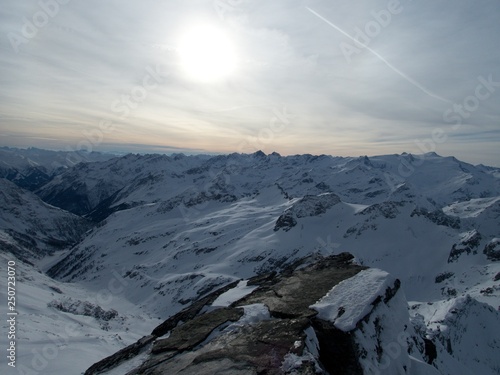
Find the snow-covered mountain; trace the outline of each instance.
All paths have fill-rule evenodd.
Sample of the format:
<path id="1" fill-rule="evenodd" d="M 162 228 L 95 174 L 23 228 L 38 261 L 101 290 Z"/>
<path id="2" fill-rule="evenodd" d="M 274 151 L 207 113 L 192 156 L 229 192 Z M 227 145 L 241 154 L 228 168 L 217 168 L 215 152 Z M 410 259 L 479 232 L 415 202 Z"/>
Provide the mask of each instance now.
<path id="1" fill-rule="evenodd" d="M 75 201 L 86 202 L 74 210 L 101 222 L 61 263 L 50 270 L 50 275 L 65 280 L 87 281 L 98 285 L 110 277 L 99 270 L 118 266 L 121 274 L 132 281 L 128 296 L 134 303 L 143 304 L 162 316 L 170 315 L 211 287 L 281 267 L 311 253 L 329 254 L 341 251 L 351 251 L 363 264 L 383 268 L 401 279 L 408 297 L 417 300 L 426 300 L 471 293 L 481 300 L 499 302 L 497 292 L 486 295 L 480 291 L 493 287 L 493 278 L 500 269 L 484 253 L 500 235 L 498 210 L 499 182 L 496 176 L 454 159 L 428 154 L 417 159 L 426 160 L 405 179 L 398 173 L 402 165 L 418 158 L 412 155 L 348 158 L 302 155 L 288 157 L 257 153 L 250 155 L 234 154 L 209 158 L 192 156 L 131 155 L 101 163 L 82 164 L 57 177 L 38 192 L 51 203 L 72 208 Z M 456 205 L 480 205 L 481 212 L 472 218 Z"/>
<path id="2" fill-rule="evenodd" d="M 89 153 L 84 151 L 53 151 L 34 148 L 23 149 L 4 147 L 0 147 L 0 178 L 4 178 L 13 181 L 19 186 L 30 190 L 34 190 L 42 186 L 52 179 L 56 175 L 62 173 L 70 167 L 82 162 L 91 162 L 108 160 L 116 155 L 105 154 L 94 152 Z"/>
<path id="3" fill-rule="evenodd" d="M 5 253 L 3 245 L 0 245 L 0 274 L 8 275 L 8 261 L 15 261 L 16 283 L 16 310 L 17 314 L 16 335 L 16 368 L 8 366 L 6 356 L 1 363 L 1 373 L 8 375 L 30 374 L 51 375 L 67 375 L 80 374 L 93 363 L 135 341 L 141 337 L 143 333 L 151 331 L 161 321 L 150 316 L 138 307 L 120 297 L 118 287 L 104 287 L 99 292 L 91 291 L 83 286 L 73 283 L 63 283 L 53 279 L 41 272 L 44 267 L 43 261 L 34 265 L 18 260 L 10 253 Z M 6 275 L 0 281 L 3 306 L 1 311 L 5 316 L 7 284 Z M 0 340 L 5 349 L 9 348 L 6 338 L 9 325 L 7 319 L 2 319 L 1 330 L 6 336 Z M 50 263 L 52 259 L 48 257 L 45 261 Z"/>
<path id="4" fill-rule="evenodd" d="M 500 349 L 500 344 L 496 339 L 500 334 L 499 313 L 489 306 L 478 302 L 469 297 L 457 299 L 439 304 L 413 305 L 410 313 L 400 281 L 382 270 L 363 267 L 352 263 L 353 255 L 342 253 L 338 255 L 306 260 L 295 263 L 281 273 L 273 272 L 230 284 L 214 291 L 168 319 L 134 343 L 94 364 L 84 375 L 107 374 L 145 375 L 176 374 L 188 375 L 224 373 L 231 374 L 360 374 L 420 375 L 439 374 L 483 374 L 498 373 L 500 358 L 492 354 Z M 429 327 L 425 327 L 424 314 L 431 312 Z"/>
<path id="5" fill-rule="evenodd" d="M 86 231 L 91 228 L 90 221 L 48 204 L 32 193 L 17 186 L 8 180 L 0 178 L 0 242 L 3 252 L 10 252 L 20 259 L 27 260 L 39 259 L 58 250 L 66 249 L 79 242 L 83 237 Z"/>
<path id="6" fill-rule="evenodd" d="M 39 190 L 38 194 L 47 201 L 76 213 L 87 214 L 98 208 L 102 212 L 98 219 L 114 211 L 120 204 L 137 205 L 145 202 L 166 201 L 171 198 L 181 199 L 188 204 L 205 199 L 202 195 L 210 196 L 220 195 L 230 199 L 253 195 L 272 185 L 278 186 L 284 198 L 296 198 L 328 192 L 333 192 L 346 202 L 361 204 L 372 204 L 387 201 L 394 194 L 410 199 L 422 206 L 435 205 L 441 206 L 458 201 L 497 196 L 500 190 L 500 182 L 493 169 L 477 168 L 469 164 L 461 162 L 452 157 L 444 158 L 432 153 L 418 156 L 408 154 L 373 157 L 345 158 L 326 156 L 299 155 L 283 157 L 275 153 L 268 155 L 257 152 L 251 155 L 232 154 L 212 157 L 202 156 L 130 155 L 100 163 L 82 164 L 59 176 Z M 115 208 L 106 213 L 110 207 Z"/>
<path id="7" fill-rule="evenodd" d="M 474 320 L 484 310 L 489 322 L 496 322 L 500 300 L 500 169 L 471 165 L 450 157 L 441 157 L 435 154 L 415 155 L 407 154 L 352 158 L 304 155 L 283 156 L 258 152 L 250 155 L 235 154 L 215 156 L 155 155 L 132 155 L 96 162 L 78 164 L 55 176 L 35 192 L 43 201 L 60 208 L 61 215 L 77 214 L 93 221 L 93 228 L 67 253 L 44 263 L 43 269 L 62 286 L 69 282 L 93 295 L 122 285 L 118 299 L 150 315 L 166 320 L 215 290 L 244 279 L 286 269 L 296 261 L 346 252 L 352 253 L 359 264 L 384 270 L 401 281 L 401 290 L 410 302 L 412 325 L 422 339 L 431 340 L 442 363 L 434 362 L 439 374 L 451 374 L 456 367 L 464 373 L 496 374 L 498 363 L 489 361 L 483 368 L 472 365 L 484 358 L 473 353 L 466 362 L 459 358 L 469 345 L 478 345 L 487 355 L 497 349 L 493 341 L 486 346 L 455 331 L 474 327 Z M 110 312 L 108 307 L 68 296 L 47 307 L 56 314 L 69 314 L 85 310 L 98 317 Z M 451 319 L 453 311 L 466 311 L 462 320 Z M 438 333 L 437 324 L 449 328 Z M 446 344 L 452 341 L 452 351 Z"/>

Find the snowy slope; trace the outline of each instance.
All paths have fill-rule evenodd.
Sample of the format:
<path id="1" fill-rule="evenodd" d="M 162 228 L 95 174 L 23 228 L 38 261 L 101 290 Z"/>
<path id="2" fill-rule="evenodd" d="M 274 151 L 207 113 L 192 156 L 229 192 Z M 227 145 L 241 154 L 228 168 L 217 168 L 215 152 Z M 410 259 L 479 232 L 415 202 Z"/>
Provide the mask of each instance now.
<path id="1" fill-rule="evenodd" d="M 295 198 L 327 192 L 333 192 L 346 202 L 361 204 L 370 204 L 384 202 L 394 194 L 410 196 L 422 206 L 437 205 L 441 206 L 468 199 L 500 196 L 500 180 L 490 173 L 452 158 L 443 158 L 433 154 L 428 154 L 408 172 L 403 167 L 421 160 L 412 155 L 393 155 L 372 157 L 344 158 L 325 156 L 301 155 L 282 157 L 277 154 L 266 155 L 258 152 L 251 155 L 232 154 L 212 157 L 198 156 L 132 155 L 99 163 L 86 164 L 70 170 L 43 187 L 38 193 L 44 200 L 78 214 L 87 214 L 101 205 L 101 219 L 113 211 L 110 207 L 127 207 L 146 202 L 164 201 L 175 198 L 180 199 L 186 203 L 200 198 L 203 194 L 209 196 L 219 195 L 229 198 L 239 198 L 254 194 L 273 185 L 278 186 L 284 197 Z M 408 191 L 399 191 L 404 183 Z"/>
<path id="2" fill-rule="evenodd" d="M 361 354 L 360 361 L 364 374 L 439 374 L 446 375 L 469 374 L 497 374 L 500 369 L 500 358 L 496 354 L 500 348 L 500 313 L 487 304 L 481 303 L 468 296 L 432 303 L 412 303 L 408 314 L 406 298 L 399 288 L 399 281 L 383 271 L 372 268 L 363 271 L 333 287 L 331 291 L 310 308 L 318 310 L 318 318 L 331 322 L 338 329 L 351 333 Z"/>
<path id="3" fill-rule="evenodd" d="M 464 199 L 474 195 L 495 194 L 488 202 L 495 205 L 498 182 L 493 176 L 451 158 L 441 158 L 434 154 L 425 155 L 425 161 L 405 181 L 391 187 L 386 181 L 403 178 L 395 174 L 389 179 L 386 174 L 397 171 L 402 160 L 416 158 L 410 155 L 351 158 L 315 157 L 308 155 L 286 157 L 256 153 L 251 155 L 234 154 L 209 158 L 194 156 L 132 155 L 102 163 L 80 165 L 47 185 L 43 191 L 53 197 L 69 183 L 82 184 L 85 198 L 95 207 L 114 191 L 120 192 L 105 202 L 114 214 L 101 223 L 60 265 L 53 268 L 50 274 L 65 280 L 84 281 L 98 286 L 109 278 L 103 270 L 113 266 L 132 281 L 129 296 L 133 302 L 145 305 L 162 316 L 167 316 L 211 287 L 278 267 L 314 252 L 325 254 L 349 250 L 364 264 L 385 269 L 401 279 L 408 297 L 416 300 L 435 299 L 469 293 L 493 305 L 498 303 L 498 290 L 485 296 L 481 291 L 494 286 L 493 278 L 499 270 L 481 251 L 499 234 L 496 217 L 486 216 L 474 241 L 466 241 L 477 222 L 469 223 L 441 211 L 438 201 L 448 201 L 465 192 Z M 469 185 L 464 172 L 483 183 Z"/>
<path id="4" fill-rule="evenodd" d="M 436 224 L 433 218 L 415 214 L 415 205 L 410 202 L 387 202 L 363 208 L 342 202 L 331 205 L 331 195 L 318 195 L 311 208 L 310 215 L 303 213 L 304 200 L 286 200 L 275 185 L 252 197 L 242 198 L 234 202 L 226 202 L 213 199 L 188 208 L 182 204 L 173 208 L 163 203 L 151 203 L 120 211 L 110 216 L 81 242 L 66 259 L 51 269 L 50 274 L 63 280 L 84 282 L 98 287 L 107 282 L 109 275 L 101 270 L 117 269 L 131 284 L 126 297 L 165 317 L 179 310 L 182 306 L 213 287 L 244 277 L 278 268 L 312 253 L 328 254 L 350 251 L 365 265 L 378 267 L 390 272 L 402 280 L 405 291 L 410 298 L 416 300 L 435 300 L 468 293 L 495 306 L 500 301 L 497 289 L 485 296 L 481 291 L 499 284 L 492 279 L 500 271 L 499 264 L 490 262 L 481 250 L 493 239 L 485 234 L 471 245 L 467 245 L 467 230 Z M 296 225 L 284 228 L 282 218 L 291 212 Z M 463 247 L 467 249 L 453 256 L 452 252 Z M 316 205 L 323 200 L 324 204 L 319 212 Z M 294 212 L 294 207 L 302 208 Z M 467 253 L 468 246 L 473 249 Z"/>
<path id="5" fill-rule="evenodd" d="M 122 298 L 120 289 L 106 286 L 99 291 L 90 291 L 78 285 L 61 283 L 46 276 L 33 266 L 20 261 L 12 255 L 0 252 L 0 275 L 7 275 L 7 261 L 15 261 L 16 277 L 16 309 L 17 313 L 16 338 L 16 369 L 7 366 L 2 360 L 2 374 L 46 374 L 56 375 L 81 374 L 93 362 L 120 349 L 141 337 L 143 333 L 149 331 L 160 322 Z M 87 304 L 87 313 L 81 309 L 75 309 L 64 312 L 54 307 L 67 300 Z M 2 302 L 6 301 L 7 278 L 3 276 L 0 280 L 0 292 Z M 94 314 L 99 308 L 106 312 L 114 311 L 118 314 L 107 321 L 105 314 Z M 7 332 L 7 320 L 2 318 L 2 332 Z M 5 317 L 6 302 L 0 310 Z M 4 338 L 2 336 L 2 346 L 7 348 Z"/>
<path id="6" fill-rule="evenodd" d="M 80 217 L 52 206 L 44 202 L 34 194 L 17 186 L 5 179 L 0 179 L 0 242 L 3 252 L 10 252 L 23 259 L 39 259 L 49 253 L 67 248 L 79 242 L 90 227 L 90 222 Z"/>
<path id="7" fill-rule="evenodd" d="M 167 318 L 218 287 L 270 271 L 282 269 L 298 259 L 316 254 L 329 255 L 345 251 L 353 253 L 360 263 L 389 272 L 400 281 L 408 300 L 444 303 L 467 295 L 496 309 L 500 304 L 500 240 L 499 212 L 500 182 L 497 169 L 481 166 L 476 167 L 451 158 L 444 158 L 435 154 L 417 155 L 410 154 L 352 158 L 304 155 L 283 156 L 258 152 L 250 155 L 233 154 L 217 156 L 153 155 L 132 155 L 99 162 L 80 164 L 57 176 L 36 192 L 49 203 L 94 220 L 96 224 L 75 247 L 58 261 L 50 259 L 43 266 L 51 276 L 62 282 L 71 282 L 91 293 L 97 293 L 120 279 L 128 285 L 119 298 L 154 316 Z M 414 369 L 425 368 L 418 358 L 413 358 Z M 70 299 L 61 305 L 76 306 Z"/>
<path id="8" fill-rule="evenodd" d="M 443 301 L 431 303 L 411 303 L 410 312 L 414 323 L 421 322 L 421 331 L 436 344 L 437 350 L 436 365 L 444 375 L 466 374 L 495 374 L 500 372 L 500 359 L 498 355 L 491 353 L 498 353 L 500 349 L 500 313 L 490 306 L 479 302 L 469 296 Z"/>

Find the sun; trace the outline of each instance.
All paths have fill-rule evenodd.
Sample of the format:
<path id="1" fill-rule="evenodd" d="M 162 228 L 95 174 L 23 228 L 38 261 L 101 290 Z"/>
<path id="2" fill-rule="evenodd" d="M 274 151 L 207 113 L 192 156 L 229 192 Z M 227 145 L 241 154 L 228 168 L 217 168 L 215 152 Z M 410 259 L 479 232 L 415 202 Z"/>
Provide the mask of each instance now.
<path id="1" fill-rule="evenodd" d="M 187 77 L 193 80 L 204 82 L 211 82 L 220 80 L 232 75 L 236 67 L 236 55 L 234 46 L 231 40 L 223 31 L 208 25 L 199 25 L 188 30 L 181 36 L 178 47 L 180 62 L 182 68 Z"/>

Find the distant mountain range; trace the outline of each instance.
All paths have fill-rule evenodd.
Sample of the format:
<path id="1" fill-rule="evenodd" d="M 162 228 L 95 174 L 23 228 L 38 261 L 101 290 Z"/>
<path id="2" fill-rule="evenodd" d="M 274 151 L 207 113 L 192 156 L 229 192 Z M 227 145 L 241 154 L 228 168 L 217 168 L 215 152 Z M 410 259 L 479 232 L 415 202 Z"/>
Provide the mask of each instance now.
<path id="1" fill-rule="evenodd" d="M 76 319 L 105 350 L 91 351 L 95 341 L 71 337 L 67 348 L 80 346 L 90 353 L 81 362 L 81 370 L 114 351 L 148 334 L 159 321 L 172 317 L 223 287 L 260 275 L 285 272 L 298 263 L 310 264 L 347 251 L 355 257 L 355 264 L 384 270 L 401 282 L 401 295 L 408 312 L 416 345 L 432 344 L 437 353 L 433 361 L 407 369 L 407 374 L 499 374 L 500 360 L 495 360 L 500 346 L 499 306 L 500 299 L 500 169 L 481 165 L 476 166 L 434 153 L 352 157 L 264 154 L 196 155 L 128 155 L 120 157 L 95 153 L 88 154 L 0 148 L 0 242 L 3 258 L 15 256 L 26 263 L 21 266 L 26 276 L 26 298 L 38 293 L 51 300 L 24 300 L 20 307 L 41 333 L 30 339 L 29 350 L 42 345 L 44 335 L 60 335 L 48 316 L 60 316 L 63 322 Z M 425 362 L 425 350 L 416 348 L 413 357 Z M 57 364 L 49 361 L 46 368 L 59 374 Z M 101 296 L 111 293 L 112 301 Z M 395 317 L 407 313 L 393 311 Z M 393 308 L 401 310 L 401 303 Z"/>

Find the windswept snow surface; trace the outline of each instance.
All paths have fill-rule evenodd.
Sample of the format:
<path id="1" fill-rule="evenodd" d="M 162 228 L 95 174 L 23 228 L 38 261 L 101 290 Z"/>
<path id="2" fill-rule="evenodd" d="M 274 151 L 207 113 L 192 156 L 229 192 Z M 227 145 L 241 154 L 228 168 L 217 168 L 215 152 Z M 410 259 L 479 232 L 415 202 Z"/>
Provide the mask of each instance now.
<path id="1" fill-rule="evenodd" d="M 22 268 L 29 277 L 22 280 L 19 295 L 25 323 L 34 332 L 22 335 L 24 361 L 31 361 L 30 350 L 43 348 L 48 331 L 64 334 L 57 322 L 78 321 L 89 336 L 81 335 L 60 351 L 58 358 L 69 359 L 77 346 L 83 354 L 74 360 L 77 369 L 87 366 L 149 331 L 140 327 L 151 325 L 156 318 L 166 319 L 213 290 L 234 281 L 281 269 L 303 257 L 350 252 L 365 266 L 382 269 L 402 281 L 403 293 L 413 300 L 433 303 L 468 295 L 497 309 L 500 304 L 500 262 L 495 259 L 500 253 L 495 239 L 500 238 L 500 170 L 482 166 L 475 167 L 451 157 L 441 157 L 435 154 L 416 155 L 406 154 L 348 158 L 306 155 L 283 156 L 258 152 L 251 155 L 188 156 L 182 155 L 132 155 L 64 168 L 54 177 L 33 194 L 20 191 L 4 180 L 0 201 L 6 202 L 0 222 L 0 242 L 4 256 L 16 248 L 25 249 L 22 255 L 55 278 L 51 280 L 33 267 Z M 102 290 L 120 290 L 110 305 L 96 303 L 106 311 L 113 307 L 126 324 L 111 321 L 107 331 L 93 317 L 64 313 L 46 305 L 54 299 L 70 297 L 74 300 L 94 301 Z M 95 224 L 72 249 L 60 245 L 67 255 L 59 262 L 54 258 L 34 259 L 44 255 L 32 250 L 66 237 L 65 227 L 73 216 L 63 209 L 94 220 Z M 359 288 L 358 300 L 338 302 L 337 311 L 323 307 L 345 329 L 366 309 L 361 303 L 376 297 L 384 287 L 382 270 L 365 276 L 373 289 Z M 252 290 L 242 282 L 215 303 L 225 305 Z M 60 371 L 48 364 L 49 374 L 74 373 L 73 368 Z M 344 304 L 353 311 L 337 317 L 339 304 Z M 21 158 L 23 166 L 41 164 L 30 155 L 28 160 Z M 62 296 L 47 286 L 55 286 L 63 292 Z"/>
<path id="2" fill-rule="evenodd" d="M 500 197 L 494 197 L 490 198 L 482 198 L 472 199 L 468 201 L 454 203 L 450 205 L 443 208 L 443 212 L 451 216 L 456 216 L 462 218 L 474 218 L 479 216 L 483 211 L 491 206 L 496 203 L 500 201 Z"/>
<path id="3" fill-rule="evenodd" d="M 247 286 L 247 280 L 241 280 L 235 288 L 231 289 L 224 293 L 219 296 L 212 304 L 212 306 L 216 307 L 226 307 L 238 300 L 241 299 L 249 294 L 257 288 L 257 286 Z"/>
<path id="4" fill-rule="evenodd" d="M 393 287 L 395 279 L 386 272 L 375 268 L 361 271 L 356 275 L 339 283 L 325 296 L 315 304 L 310 306 L 314 310 L 318 311 L 318 317 L 324 320 L 330 321 L 339 329 L 346 332 L 353 330 L 361 319 L 371 312 L 373 308 L 372 304 L 379 296 L 383 296 L 388 288 Z"/>
<path id="5" fill-rule="evenodd" d="M 495 291 L 487 296 L 480 292 L 493 286 L 497 268 L 481 253 L 492 239 L 500 237 L 496 208 L 500 201 L 493 203 L 476 218 L 462 219 L 444 214 L 441 208 L 454 202 L 500 196 L 500 186 L 493 175 L 452 158 L 443 158 L 433 154 L 422 156 L 426 161 L 404 180 L 398 173 L 399 166 L 420 158 L 408 154 L 355 158 L 303 155 L 286 157 L 258 153 L 251 155 L 235 154 L 201 158 L 196 156 L 132 155 L 107 161 L 75 167 L 42 189 L 40 195 L 55 198 L 77 185 L 106 218 L 86 236 L 50 274 L 61 280 L 90 284 L 96 289 L 109 282 L 111 274 L 102 270 L 113 269 L 129 282 L 125 298 L 166 319 L 211 288 L 281 268 L 300 258 L 314 254 L 328 255 L 345 251 L 352 253 L 363 265 L 383 269 L 401 280 L 405 294 L 414 300 L 435 300 L 468 293 L 493 305 L 500 303 L 500 294 Z M 463 245 L 464 233 L 480 232 L 475 240 Z M 113 192 L 117 194 L 103 206 L 98 197 L 109 197 Z"/>
<path id="6" fill-rule="evenodd" d="M 261 303 L 255 303 L 257 304 L 245 305 L 241 306 L 244 310 L 244 314 L 237 322 L 233 323 L 228 328 L 231 329 L 251 324 L 255 324 L 261 321 L 270 320 L 271 318 L 269 310 L 267 306 Z"/>
<path id="7" fill-rule="evenodd" d="M 33 375 L 54 375 L 81 374 L 92 364 L 134 342 L 150 331 L 162 321 L 150 316 L 140 308 L 123 299 L 123 290 L 103 288 L 99 291 L 93 291 L 76 284 L 62 283 L 48 277 L 32 266 L 24 263 L 9 254 L 0 253 L 0 275 L 7 275 L 7 265 L 9 261 L 16 261 L 16 322 L 16 368 L 7 366 L 4 358 L 1 363 L 1 375 L 12 375 L 26 374 Z M 88 316 L 80 309 L 76 308 L 70 312 L 63 312 L 51 306 L 53 301 L 65 302 L 68 297 L 73 301 L 82 301 L 87 307 L 92 306 L 101 307 L 104 311 L 116 310 L 117 316 L 109 320 Z M 1 300 L 6 301 L 6 287 L 7 276 L 0 278 Z M 6 334 L 1 338 L 2 349 L 6 349 L 7 319 L 2 319 L 1 330 Z M 3 306 L 1 310 L 3 316 L 5 311 Z"/>

